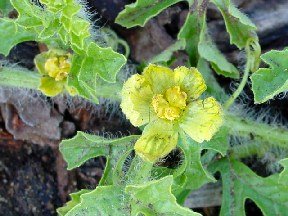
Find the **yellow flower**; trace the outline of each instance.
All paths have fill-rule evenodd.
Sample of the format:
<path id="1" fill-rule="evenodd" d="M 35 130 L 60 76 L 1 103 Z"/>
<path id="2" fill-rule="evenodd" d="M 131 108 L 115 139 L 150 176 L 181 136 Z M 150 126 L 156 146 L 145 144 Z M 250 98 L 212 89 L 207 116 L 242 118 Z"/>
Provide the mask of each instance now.
<path id="1" fill-rule="evenodd" d="M 182 130 L 194 140 L 200 143 L 204 141 L 209 141 L 218 130 L 222 124 L 222 111 L 221 106 L 212 96 L 203 100 L 199 99 L 200 96 L 206 89 L 205 81 L 199 71 L 195 68 L 178 67 L 174 71 L 166 67 L 150 64 L 144 71 L 142 75 L 136 74 L 130 77 L 123 86 L 121 107 L 126 116 L 134 126 L 140 126 L 148 124 L 145 128 L 141 137 L 135 144 L 135 152 L 145 160 L 153 162 L 167 155 L 176 147 L 178 140 L 178 133 Z"/>
<path id="2" fill-rule="evenodd" d="M 45 95 L 53 97 L 61 93 L 66 89 L 70 95 L 74 95 L 77 93 L 75 89 L 72 88 L 67 85 L 67 78 L 69 74 L 71 67 L 71 54 L 61 50 L 50 50 L 40 54 L 35 57 L 35 64 L 40 74 L 42 74 L 41 82 L 39 88 Z"/>

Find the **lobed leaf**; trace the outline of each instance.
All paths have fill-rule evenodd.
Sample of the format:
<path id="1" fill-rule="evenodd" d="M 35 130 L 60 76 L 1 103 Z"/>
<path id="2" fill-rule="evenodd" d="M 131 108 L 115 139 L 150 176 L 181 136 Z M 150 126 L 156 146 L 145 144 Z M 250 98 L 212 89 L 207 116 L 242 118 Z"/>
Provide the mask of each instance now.
<path id="1" fill-rule="evenodd" d="M 146 24 L 148 20 L 157 15 L 162 11 L 170 6 L 184 0 L 137 0 L 136 2 L 129 5 L 126 5 L 124 11 L 120 12 L 115 21 L 117 23 L 127 28 L 129 28 L 137 26 L 142 26 L 142 27 Z"/>
<path id="2" fill-rule="evenodd" d="M 115 82 L 116 80 L 117 73 L 126 62 L 126 59 L 124 55 L 115 52 L 110 48 L 103 48 L 99 47 L 95 42 L 91 42 L 87 49 L 87 56 L 83 60 L 80 71 L 79 75 L 79 80 L 87 85 L 87 87 L 94 91 L 97 78 L 97 76 L 101 77 L 104 80 L 108 82 Z"/>
<path id="3" fill-rule="evenodd" d="M 230 43 L 235 45 L 240 49 L 244 48 L 247 44 L 250 39 L 253 38 L 257 38 L 256 29 L 256 27 L 249 18 L 238 9 L 235 7 L 233 3 L 229 0 L 212 0 L 213 3 L 217 6 L 221 13 L 223 17 L 225 22 L 226 28 L 230 36 Z"/>
<path id="4" fill-rule="evenodd" d="M 252 84 L 252 90 L 254 94 L 254 99 L 255 103 L 263 103 L 280 93 L 288 90 L 288 49 L 281 51 L 272 50 L 266 53 L 261 56 L 261 59 L 271 67 L 269 68 L 260 68 L 259 70 L 252 74 L 251 78 Z"/>
<path id="5" fill-rule="evenodd" d="M 57 209 L 57 212 L 59 216 L 64 216 L 72 209 L 77 205 L 80 204 L 81 201 L 80 196 L 83 194 L 90 192 L 90 190 L 83 189 L 75 193 L 72 193 L 70 194 L 71 200 L 65 204 L 66 205 Z"/>
<path id="6" fill-rule="evenodd" d="M 288 210 L 288 196 L 287 198 L 288 188 L 287 181 L 283 182 L 283 184 L 279 184 L 279 174 L 277 174 L 264 178 L 257 175 L 245 165 L 238 161 L 224 159 L 213 165 L 210 167 L 213 172 L 220 171 L 222 178 L 223 190 L 222 203 L 220 215 L 225 215 L 240 216 L 245 215 L 245 203 L 246 199 L 252 199 L 255 203 L 261 210 L 265 216 L 276 215 L 285 215 Z"/>
<path id="7" fill-rule="evenodd" d="M 226 128 L 222 127 L 216 135 L 209 141 L 205 141 L 200 144 L 186 136 L 182 135 L 182 140 L 180 143 L 180 147 L 184 154 L 184 160 L 182 164 L 174 174 L 175 181 L 180 188 L 176 188 L 177 192 L 178 193 L 184 189 L 194 190 L 199 188 L 205 184 L 209 182 L 214 182 L 216 181 L 212 175 L 203 167 L 201 160 L 201 153 L 203 149 L 210 149 L 214 150 L 219 153 L 224 157 L 228 148 L 228 132 Z M 189 141 L 185 143 L 184 139 L 186 139 Z"/>
<path id="8" fill-rule="evenodd" d="M 26 41 L 32 41 L 36 39 L 37 35 L 34 33 L 22 27 L 17 25 L 12 19 L 0 19 L 0 41 L 2 41 L 0 44 L 0 53 L 6 56 L 7 56 L 12 48 L 19 43 Z"/>
<path id="9" fill-rule="evenodd" d="M 22 1 L 16 0 L 11 0 L 11 3 L 13 6 L 18 12 L 17 24 L 23 27 L 24 28 L 29 28 L 41 26 L 43 25 L 43 21 L 41 20 L 45 20 L 43 16 L 43 10 L 39 7 L 34 4 L 33 4 L 28 0 L 20 0 Z"/>
<path id="10" fill-rule="evenodd" d="M 68 170 L 78 167 L 88 160 L 97 157 L 102 156 L 109 157 L 112 150 L 116 150 L 120 154 L 124 149 L 124 151 L 139 137 L 137 136 L 130 136 L 118 139 L 110 140 L 99 136 L 93 135 L 78 131 L 76 136 L 70 139 L 64 140 L 60 143 L 60 151 L 63 155 L 64 158 L 68 165 Z"/>
<path id="11" fill-rule="evenodd" d="M 186 20 L 180 31 L 178 35 L 178 39 L 180 39 L 185 40 L 186 44 L 186 52 L 188 53 L 191 66 L 196 66 L 199 58 L 198 47 L 199 39 L 204 20 L 205 20 L 205 14 L 199 14 L 198 9 L 195 9 L 195 10 L 188 14 L 186 18 Z"/>
<path id="12" fill-rule="evenodd" d="M 129 208 L 127 208 L 127 199 L 123 192 L 123 188 L 116 186 L 98 186 L 96 189 L 88 193 L 83 194 L 80 196 L 81 202 L 65 214 L 65 216 L 76 216 L 80 215 L 84 216 L 85 215 L 89 216 L 96 215 L 108 216 L 117 215 L 122 216 L 129 215 Z"/>
<path id="13" fill-rule="evenodd" d="M 200 56 L 210 62 L 212 67 L 215 71 L 217 73 L 226 77 L 237 78 L 239 78 L 239 72 L 233 64 L 231 64 L 219 50 L 214 43 L 208 34 L 207 29 L 207 25 L 205 21 L 204 20 L 200 36 L 200 38 L 198 46 L 198 51 Z"/>
<path id="14" fill-rule="evenodd" d="M 1 0 L 0 3 L 0 17 L 1 15 L 5 17 L 9 14 L 9 12 L 13 10 L 13 8 L 10 2 L 10 0 Z"/>
<path id="15" fill-rule="evenodd" d="M 134 202 L 133 202 L 131 207 L 132 211 L 132 215 L 138 215 L 142 213 L 146 216 L 158 216 L 162 215 L 173 216 L 179 215 L 180 216 L 192 216 L 201 215 L 198 213 L 196 213 L 187 208 L 182 207 L 176 202 L 176 198 L 174 196 L 171 192 L 171 188 L 173 183 L 173 176 L 168 176 L 161 179 L 148 182 L 144 184 L 140 185 L 128 185 L 124 191 L 129 194 L 132 198 Z"/>

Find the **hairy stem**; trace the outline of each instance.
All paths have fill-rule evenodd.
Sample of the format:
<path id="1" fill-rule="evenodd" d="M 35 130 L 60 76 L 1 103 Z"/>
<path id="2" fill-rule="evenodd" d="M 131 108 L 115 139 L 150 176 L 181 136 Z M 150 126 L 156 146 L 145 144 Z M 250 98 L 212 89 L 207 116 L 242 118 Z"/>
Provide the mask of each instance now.
<path id="1" fill-rule="evenodd" d="M 288 138 L 288 129 L 282 128 L 275 126 L 273 126 L 263 123 L 256 122 L 252 120 L 246 119 L 240 117 L 229 115 L 227 115 L 225 121 L 226 126 L 229 128 L 232 133 L 237 134 L 237 132 L 240 136 L 244 136 L 249 137 L 253 140 L 253 139 L 261 141 L 261 142 L 269 144 L 271 146 L 275 146 L 283 148 L 288 148 L 287 142 Z"/>
<path id="2" fill-rule="evenodd" d="M 1 68 L 0 66 L 0 86 L 14 87 L 21 88 L 38 89 L 40 82 L 40 77 L 41 77 L 39 73 L 34 73 L 27 70 L 26 69 L 9 67 L 5 67 Z"/>
<path id="3" fill-rule="evenodd" d="M 270 146 L 270 145 L 266 143 L 262 143 L 260 144 L 256 142 L 255 143 L 251 142 L 249 142 L 244 145 L 240 145 L 231 147 L 231 149 L 229 149 L 228 154 L 230 158 L 237 159 L 246 158 L 253 155 L 262 156 L 266 153 Z"/>
<path id="4" fill-rule="evenodd" d="M 225 103 L 224 106 L 224 107 L 227 111 L 234 102 L 236 98 L 240 95 L 244 88 L 248 80 L 250 70 L 250 66 L 249 61 L 248 61 L 245 67 L 244 74 L 240 84 L 237 89 Z"/>

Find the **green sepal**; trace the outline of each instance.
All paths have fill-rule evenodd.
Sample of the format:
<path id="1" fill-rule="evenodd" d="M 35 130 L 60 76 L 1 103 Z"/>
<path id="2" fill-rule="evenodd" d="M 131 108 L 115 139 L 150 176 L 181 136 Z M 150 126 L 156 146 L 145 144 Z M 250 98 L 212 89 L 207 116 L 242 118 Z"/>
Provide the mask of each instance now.
<path id="1" fill-rule="evenodd" d="M 65 82 L 67 81 L 55 81 L 55 79 L 47 76 L 45 76 L 41 78 L 39 87 L 38 88 L 41 92 L 47 96 L 52 97 L 54 97 L 63 92 L 63 91 L 65 87 Z"/>

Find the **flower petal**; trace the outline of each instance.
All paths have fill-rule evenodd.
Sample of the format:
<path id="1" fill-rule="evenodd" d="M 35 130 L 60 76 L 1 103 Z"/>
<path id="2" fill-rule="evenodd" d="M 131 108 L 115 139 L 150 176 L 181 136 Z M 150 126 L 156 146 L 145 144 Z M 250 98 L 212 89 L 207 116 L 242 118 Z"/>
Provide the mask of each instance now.
<path id="1" fill-rule="evenodd" d="M 45 53 L 43 53 L 36 55 L 35 59 L 34 57 L 34 62 L 37 69 L 40 74 L 44 75 L 48 74 L 45 69 L 45 65 L 46 61 L 49 56 L 48 55 L 46 51 Z"/>
<path id="2" fill-rule="evenodd" d="M 63 91 L 65 83 L 64 81 L 60 82 L 59 81 L 55 81 L 53 78 L 49 77 L 42 77 L 41 80 L 40 87 L 39 85 L 39 90 L 45 94 L 47 96 L 53 97 L 59 94 Z"/>
<path id="3" fill-rule="evenodd" d="M 136 143 L 134 148 L 136 152 L 142 159 L 150 162 L 154 162 L 161 158 L 165 157 L 167 155 L 176 147 L 178 139 L 178 132 L 174 125 L 168 122 L 160 120 L 156 120 L 158 121 L 153 122 L 146 126 L 141 137 Z"/>
<path id="4" fill-rule="evenodd" d="M 151 104 L 153 95 L 151 88 L 149 84 L 142 75 L 136 74 L 128 79 L 125 83 L 121 92 L 122 96 L 122 100 L 121 105 L 122 110 L 126 116 L 134 126 L 140 126 L 145 124 L 149 122 L 155 115 L 155 114 L 152 110 Z"/>
<path id="5" fill-rule="evenodd" d="M 195 68 L 189 68 L 182 66 L 177 68 L 174 71 L 174 77 L 175 85 L 179 85 L 181 89 L 181 90 L 186 92 L 188 97 L 190 100 L 194 100 L 198 98 L 207 88 L 203 77 L 199 71 Z"/>
<path id="6" fill-rule="evenodd" d="M 188 105 L 187 109 L 184 113 L 179 123 L 181 128 L 194 140 L 201 143 L 205 140 L 209 141 L 212 137 L 218 130 L 222 124 L 223 120 L 222 115 L 222 111 L 221 106 L 212 96 L 204 100 L 199 100 L 192 102 Z"/>
<path id="7" fill-rule="evenodd" d="M 156 94 L 164 94 L 164 93 L 166 90 L 174 85 L 174 79 L 173 81 L 174 74 L 172 70 L 166 67 L 161 66 L 152 64 L 150 64 L 144 69 L 143 74 L 143 75 L 148 82 L 150 82 L 152 89 L 153 93 Z"/>

